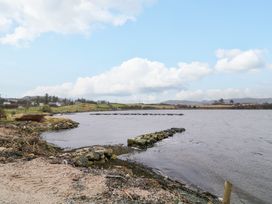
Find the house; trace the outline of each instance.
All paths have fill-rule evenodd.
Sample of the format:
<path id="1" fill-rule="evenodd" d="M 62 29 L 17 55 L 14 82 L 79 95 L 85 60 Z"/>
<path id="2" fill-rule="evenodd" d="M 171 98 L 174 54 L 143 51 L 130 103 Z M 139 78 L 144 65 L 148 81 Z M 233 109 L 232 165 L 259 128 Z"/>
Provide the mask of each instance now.
<path id="1" fill-rule="evenodd" d="M 3 107 L 6 108 L 12 108 L 10 109 L 14 108 L 18 108 L 18 101 L 16 100 L 11 100 L 3 102 Z"/>
<path id="2" fill-rule="evenodd" d="M 59 102 L 49 102 L 48 105 L 52 107 L 59 107 L 63 105 Z"/>
<path id="3" fill-rule="evenodd" d="M 3 102 L 3 105 L 6 106 L 7 105 L 11 105 L 11 102 L 10 101 L 7 101 Z"/>
<path id="4" fill-rule="evenodd" d="M 109 104 L 110 102 L 103 100 L 99 100 L 98 99 L 97 104 Z"/>

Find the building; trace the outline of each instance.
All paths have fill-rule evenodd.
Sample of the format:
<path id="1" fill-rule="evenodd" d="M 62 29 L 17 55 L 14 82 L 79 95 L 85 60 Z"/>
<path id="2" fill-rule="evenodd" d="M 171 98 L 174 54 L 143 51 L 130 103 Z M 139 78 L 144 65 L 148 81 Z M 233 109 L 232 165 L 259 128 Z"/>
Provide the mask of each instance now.
<path id="1" fill-rule="evenodd" d="M 49 102 L 48 105 L 52 107 L 59 107 L 63 105 L 59 102 Z"/>

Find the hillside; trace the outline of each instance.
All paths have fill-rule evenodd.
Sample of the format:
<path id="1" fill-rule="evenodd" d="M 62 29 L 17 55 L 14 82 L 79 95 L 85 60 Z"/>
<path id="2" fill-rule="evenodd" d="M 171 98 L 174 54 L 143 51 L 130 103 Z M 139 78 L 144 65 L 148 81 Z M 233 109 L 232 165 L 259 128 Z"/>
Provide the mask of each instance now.
<path id="1" fill-rule="evenodd" d="M 223 100 L 227 103 L 232 100 L 234 103 L 251 104 L 259 104 L 268 103 L 272 103 L 272 98 L 233 98 L 231 99 L 225 99 Z M 211 104 L 215 102 L 217 100 L 207 100 L 199 101 L 181 100 L 170 100 L 162 102 L 163 104 L 176 105 L 180 104 L 187 105 L 196 105 Z"/>

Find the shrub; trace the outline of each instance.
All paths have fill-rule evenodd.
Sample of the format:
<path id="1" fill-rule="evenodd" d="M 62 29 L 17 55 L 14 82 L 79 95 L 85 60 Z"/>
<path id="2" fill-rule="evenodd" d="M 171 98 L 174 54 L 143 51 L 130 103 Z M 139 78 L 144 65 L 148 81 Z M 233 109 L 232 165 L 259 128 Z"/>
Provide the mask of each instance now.
<path id="1" fill-rule="evenodd" d="M 47 105 L 43 106 L 42 105 L 41 111 L 44 112 L 51 113 L 52 111 L 51 107 Z"/>

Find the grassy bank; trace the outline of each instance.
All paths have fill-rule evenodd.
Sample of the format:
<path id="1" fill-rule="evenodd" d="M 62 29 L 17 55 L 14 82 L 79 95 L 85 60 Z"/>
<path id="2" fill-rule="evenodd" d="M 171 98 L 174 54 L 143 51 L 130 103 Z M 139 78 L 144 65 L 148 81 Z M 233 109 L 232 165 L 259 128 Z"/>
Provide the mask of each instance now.
<path id="1" fill-rule="evenodd" d="M 47 107 L 49 106 L 41 107 L 17 108 L 13 109 L 5 109 L 6 115 L 7 115 L 7 119 L 11 120 L 13 119 L 15 115 L 22 114 L 39 114 L 47 112 L 48 113 L 71 113 L 82 112 L 99 111 L 103 111 L 124 110 L 137 110 L 158 109 L 175 109 L 175 106 L 171 105 L 148 104 L 126 104 L 112 103 L 106 104 L 108 103 L 102 104 L 101 104 L 79 103 L 79 104 L 70 105 L 57 107 Z"/>

